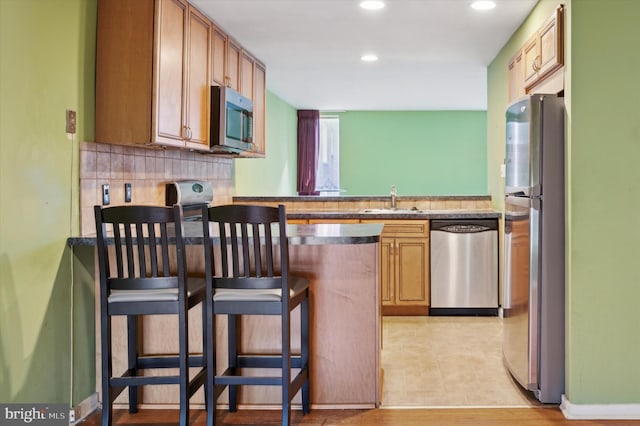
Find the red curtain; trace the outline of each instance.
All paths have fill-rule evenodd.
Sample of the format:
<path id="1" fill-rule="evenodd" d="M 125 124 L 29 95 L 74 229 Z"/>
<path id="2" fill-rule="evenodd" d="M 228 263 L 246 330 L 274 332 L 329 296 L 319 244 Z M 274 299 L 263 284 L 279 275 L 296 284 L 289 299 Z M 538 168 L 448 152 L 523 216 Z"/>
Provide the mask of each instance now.
<path id="1" fill-rule="evenodd" d="M 320 195 L 315 189 L 316 181 L 316 174 L 319 140 L 319 119 L 320 115 L 318 110 L 297 110 L 298 121 L 297 128 L 297 146 L 298 150 L 297 165 L 297 189 L 298 195 Z"/>

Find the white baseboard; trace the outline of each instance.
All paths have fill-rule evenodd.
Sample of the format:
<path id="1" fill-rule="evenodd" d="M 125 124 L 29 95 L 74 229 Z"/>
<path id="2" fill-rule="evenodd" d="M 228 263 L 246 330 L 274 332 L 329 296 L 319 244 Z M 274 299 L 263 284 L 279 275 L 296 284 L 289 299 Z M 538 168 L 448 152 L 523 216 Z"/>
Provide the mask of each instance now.
<path id="1" fill-rule="evenodd" d="M 564 416 L 568 419 L 613 420 L 622 419 L 620 420 L 640 419 L 640 404 L 574 404 L 569 401 L 564 394 L 562 396 L 560 408 Z"/>
<path id="2" fill-rule="evenodd" d="M 79 422 L 83 420 L 99 408 L 99 404 L 98 393 L 96 392 L 88 397 L 73 408 L 75 413 L 75 419 L 74 424 Z"/>

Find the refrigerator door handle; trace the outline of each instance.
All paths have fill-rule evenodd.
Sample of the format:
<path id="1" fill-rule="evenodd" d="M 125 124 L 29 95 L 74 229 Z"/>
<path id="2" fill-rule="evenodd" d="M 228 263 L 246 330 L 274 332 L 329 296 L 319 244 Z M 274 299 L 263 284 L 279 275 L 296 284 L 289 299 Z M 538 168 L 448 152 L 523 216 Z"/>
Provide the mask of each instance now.
<path id="1" fill-rule="evenodd" d="M 540 343 L 539 339 L 540 315 L 539 295 L 540 289 L 540 251 L 540 227 L 541 205 L 541 199 L 532 197 L 530 207 L 530 257 L 529 317 L 529 381 L 531 391 L 539 388 L 539 355 Z"/>
<path id="2" fill-rule="evenodd" d="M 512 285 L 511 280 L 511 260 L 512 256 L 511 252 L 512 236 L 511 232 L 505 232 L 504 237 L 504 274 L 503 297 L 503 311 L 511 309 L 511 299 L 512 293 L 511 289 Z"/>

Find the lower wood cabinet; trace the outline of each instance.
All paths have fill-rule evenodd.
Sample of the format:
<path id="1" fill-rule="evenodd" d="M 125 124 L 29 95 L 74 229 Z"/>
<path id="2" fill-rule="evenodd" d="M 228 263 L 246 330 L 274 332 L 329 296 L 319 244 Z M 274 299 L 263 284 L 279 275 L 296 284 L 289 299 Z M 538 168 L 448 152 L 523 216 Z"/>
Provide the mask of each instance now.
<path id="1" fill-rule="evenodd" d="M 380 289 L 383 308 L 382 313 L 388 315 L 427 315 L 428 311 L 430 290 L 429 285 L 430 272 L 429 267 L 429 220 L 385 220 L 381 241 L 380 254 Z"/>
<path id="2" fill-rule="evenodd" d="M 290 224 L 309 224 L 308 219 L 287 219 L 287 223 Z"/>

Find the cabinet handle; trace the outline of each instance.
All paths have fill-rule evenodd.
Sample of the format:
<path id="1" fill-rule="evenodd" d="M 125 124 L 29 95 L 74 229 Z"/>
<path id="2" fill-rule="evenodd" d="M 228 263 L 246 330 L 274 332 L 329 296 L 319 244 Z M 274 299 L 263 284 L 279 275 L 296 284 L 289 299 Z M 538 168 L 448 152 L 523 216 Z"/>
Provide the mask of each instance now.
<path id="1" fill-rule="evenodd" d="M 539 55 L 535 57 L 533 63 L 533 68 L 536 72 L 540 70 L 541 66 L 541 56 Z"/>
<path id="2" fill-rule="evenodd" d="M 192 132 L 191 128 L 187 126 L 183 126 L 182 137 L 186 140 L 191 140 L 192 136 Z"/>

